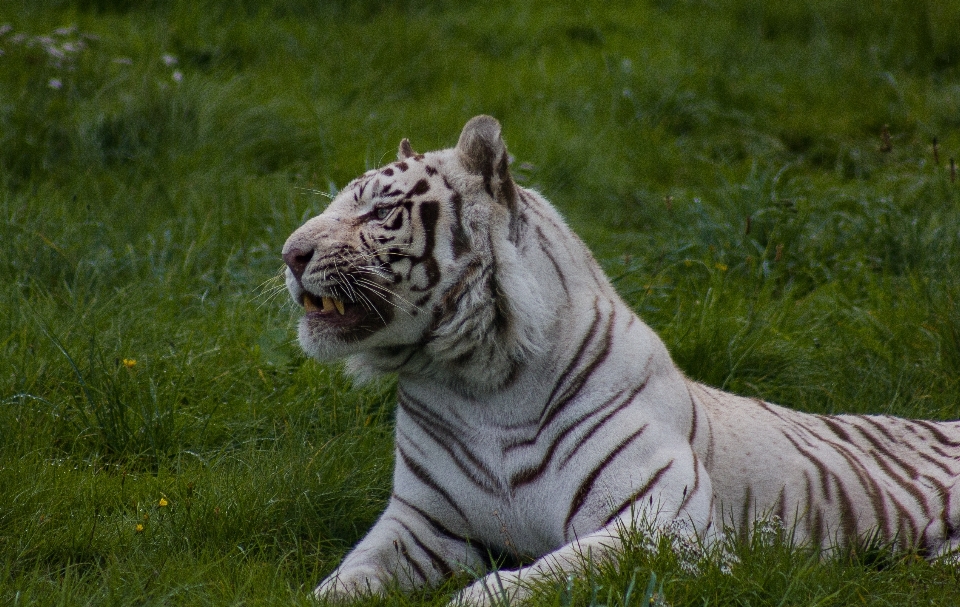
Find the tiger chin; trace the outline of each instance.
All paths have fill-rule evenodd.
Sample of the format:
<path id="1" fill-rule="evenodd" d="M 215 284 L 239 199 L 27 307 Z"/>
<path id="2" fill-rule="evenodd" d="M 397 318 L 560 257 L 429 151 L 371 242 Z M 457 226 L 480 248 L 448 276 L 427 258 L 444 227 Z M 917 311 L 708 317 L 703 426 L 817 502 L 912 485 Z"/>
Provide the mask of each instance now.
<path id="1" fill-rule="evenodd" d="M 579 571 L 586 559 L 613 558 L 621 546 L 622 530 L 641 523 L 663 529 L 680 523 L 707 544 L 727 522 L 745 532 L 759 514 L 778 516 L 798 541 L 835 547 L 870 534 L 933 558 L 954 552 L 960 542 L 960 422 L 912 421 L 886 416 L 804 414 L 756 399 L 740 397 L 688 380 L 676 367 L 662 341 L 621 299 L 589 251 L 544 197 L 513 182 L 499 122 L 481 115 L 466 123 L 455 148 L 419 154 L 403 139 L 397 162 L 368 172 L 346 186 L 323 212 L 295 231 L 283 246 L 288 290 L 304 311 L 298 337 L 305 352 L 321 360 L 346 359 L 348 369 L 362 377 L 393 373 L 398 376 L 393 493 L 380 520 L 315 591 L 317 597 L 341 601 L 384 592 L 395 585 L 408 590 L 434 585 L 462 571 L 486 573 L 454 599 L 463 604 L 485 604 L 500 598 L 523 599 L 533 582 Z M 491 554 L 529 556 L 528 564 L 513 571 L 490 571 Z"/>

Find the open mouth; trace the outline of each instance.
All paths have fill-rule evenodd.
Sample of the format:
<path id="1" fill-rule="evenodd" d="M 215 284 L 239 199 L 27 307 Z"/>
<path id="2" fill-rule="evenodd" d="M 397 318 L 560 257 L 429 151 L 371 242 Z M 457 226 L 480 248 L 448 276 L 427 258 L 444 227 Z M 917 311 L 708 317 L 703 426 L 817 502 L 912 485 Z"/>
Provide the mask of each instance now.
<path id="1" fill-rule="evenodd" d="M 301 302 L 307 314 L 318 312 L 324 314 L 332 314 L 335 310 L 341 316 L 345 315 L 346 305 L 342 300 L 326 296 L 318 298 L 310 293 L 305 292 Z"/>
<path id="2" fill-rule="evenodd" d="M 304 291 L 301 297 L 301 303 L 305 312 L 305 319 L 312 323 L 330 328 L 335 328 L 345 329 L 364 324 L 368 316 L 368 311 L 364 306 L 352 301 L 339 299 L 331 296 L 320 296 Z"/>

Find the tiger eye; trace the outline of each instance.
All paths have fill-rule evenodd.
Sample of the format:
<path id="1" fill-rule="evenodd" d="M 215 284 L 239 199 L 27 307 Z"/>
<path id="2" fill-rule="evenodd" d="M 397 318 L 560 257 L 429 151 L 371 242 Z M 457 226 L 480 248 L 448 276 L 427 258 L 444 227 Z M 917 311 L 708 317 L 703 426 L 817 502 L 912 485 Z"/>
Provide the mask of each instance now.
<path id="1" fill-rule="evenodd" d="M 378 220 L 383 220 L 388 216 L 390 212 L 390 208 L 386 207 L 380 207 L 375 210 L 375 215 Z"/>

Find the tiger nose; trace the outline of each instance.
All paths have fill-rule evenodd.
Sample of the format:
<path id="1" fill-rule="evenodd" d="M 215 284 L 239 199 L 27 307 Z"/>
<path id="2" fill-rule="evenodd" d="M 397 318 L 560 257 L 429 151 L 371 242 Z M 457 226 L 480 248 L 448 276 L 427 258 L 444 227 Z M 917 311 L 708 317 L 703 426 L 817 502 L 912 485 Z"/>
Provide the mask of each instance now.
<path id="1" fill-rule="evenodd" d="M 282 254 L 283 260 L 290 269 L 297 281 L 300 281 L 303 274 L 314 253 L 313 249 L 304 250 L 296 247 L 292 247 Z"/>

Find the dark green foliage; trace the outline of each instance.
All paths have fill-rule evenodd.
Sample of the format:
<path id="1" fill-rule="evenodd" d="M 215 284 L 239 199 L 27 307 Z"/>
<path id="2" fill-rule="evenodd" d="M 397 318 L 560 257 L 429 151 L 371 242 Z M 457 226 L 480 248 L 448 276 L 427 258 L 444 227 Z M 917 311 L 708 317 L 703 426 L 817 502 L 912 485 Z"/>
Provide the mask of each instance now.
<path id="1" fill-rule="evenodd" d="M 290 231 L 324 207 L 325 196 L 365 169 L 391 161 L 402 136 L 424 151 L 453 144 L 465 120 L 484 111 L 501 119 L 517 179 L 553 200 L 596 253 L 626 299 L 662 335 L 685 373 L 702 381 L 809 411 L 882 413 L 939 419 L 960 418 L 960 185 L 950 173 L 950 159 L 960 158 L 960 7 L 947 1 L 657 0 L 645 3 L 410 2 L 17 0 L 1 15 L 0 76 L 0 332 L 0 602 L 7 604 L 308 604 L 307 592 L 369 527 L 389 496 L 393 383 L 356 387 L 336 369 L 305 360 L 296 344 L 292 309 L 283 290 L 279 249 Z M 779 536 L 773 541 L 743 540 L 728 547 L 738 561 L 708 560 L 693 574 L 669 546 L 633 541 L 618 566 L 543 588 L 538 604 L 607 605 L 665 600 L 669 605 L 958 604 L 956 566 L 928 563 L 868 543 L 828 560 Z M 443 603 L 465 577 L 440 589 L 377 604 Z"/>

